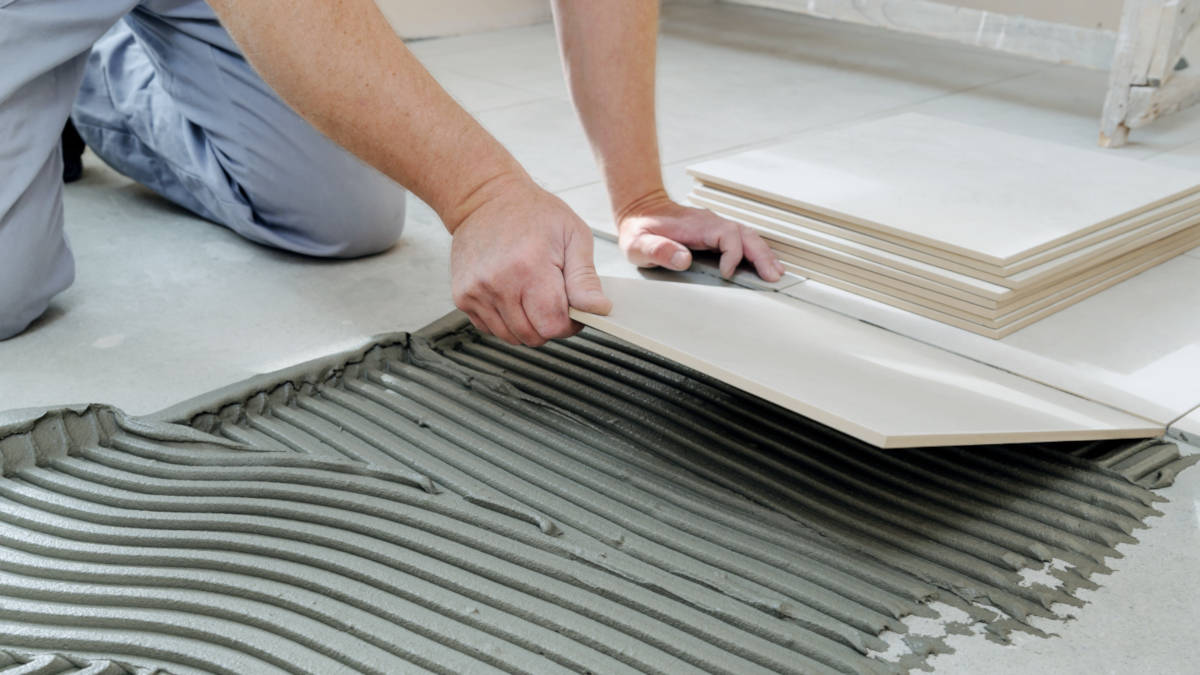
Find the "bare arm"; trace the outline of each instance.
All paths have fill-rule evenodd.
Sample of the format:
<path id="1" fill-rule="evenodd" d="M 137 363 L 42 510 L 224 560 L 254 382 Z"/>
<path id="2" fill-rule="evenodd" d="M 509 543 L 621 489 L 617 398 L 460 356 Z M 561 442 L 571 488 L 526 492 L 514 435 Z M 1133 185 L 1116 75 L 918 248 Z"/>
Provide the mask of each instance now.
<path id="1" fill-rule="evenodd" d="M 537 344 L 579 329 L 567 316 L 568 305 L 605 314 L 609 307 L 592 267 L 591 237 L 583 223 L 559 200 L 537 187 L 515 159 L 442 89 L 394 33 L 372 0 L 345 0 L 293 3 L 282 0 L 209 0 L 219 18 L 265 81 L 315 127 L 413 192 L 436 210 L 454 237 L 451 265 L 455 301 L 479 327 L 511 341 Z"/>
<path id="2" fill-rule="evenodd" d="M 612 2 L 589 2 L 585 0 L 554 0 L 555 17 L 571 94 L 604 175 L 624 252 L 637 265 L 685 269 L 692 263 L 688 248 L 720 250 L 722 273 L 729 277 L 744 255 L 766 279 L 777 280 L 783 269 L 763 241 L 754 233 L 707 211 L 680 206 L 669 199 L 663 185 L 655 120 L 655 65 L 659 2 L 655 0 L 616 0 Z"/>
<path id="3" fill-rule="evenodd" d="M 393 32 L 373 2 L 366 0 L 296 3 L 279 0 L 211 0 L 211 4 L 248 59 L 274 90 L 316 128 L 412 191 L 437 211 L 452 231 L 472 204 L 469 198 L 494 181 L 521 181 L 525 174 L 515 159 L 445 92 Z"/>

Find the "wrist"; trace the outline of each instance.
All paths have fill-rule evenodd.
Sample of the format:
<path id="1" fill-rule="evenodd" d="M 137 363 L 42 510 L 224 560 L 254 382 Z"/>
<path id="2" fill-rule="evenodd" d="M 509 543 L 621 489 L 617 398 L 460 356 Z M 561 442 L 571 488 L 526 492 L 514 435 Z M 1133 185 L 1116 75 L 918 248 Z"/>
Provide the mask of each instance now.
<path id="1" fill-rule="evenodd" d="M 451 235 L 467 220 L 483 206 L 497 199 L 509 198 L 519 195 L 527 194 L 541 189 L 524 170 L 517 166 L 500 169 L 470 184 L 461 195 L 441 209 L 435 208 L 444 225 Z"/>
<path id="2" fill-rule="evenodd" d="M 664 187 L 660 184 L 624 198 L 620 201 L 613 199 L 613 208 L 614 218 L 619 229 L 622 223 L 630 218 L 653 211 L 658 207 L 672 202 Z"/>

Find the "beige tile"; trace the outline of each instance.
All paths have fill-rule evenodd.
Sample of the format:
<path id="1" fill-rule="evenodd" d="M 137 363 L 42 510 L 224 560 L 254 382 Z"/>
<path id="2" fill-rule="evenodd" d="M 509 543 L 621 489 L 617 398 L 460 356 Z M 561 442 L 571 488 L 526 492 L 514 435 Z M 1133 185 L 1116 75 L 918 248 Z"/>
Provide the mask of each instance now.
<path id="1" fill-rule="evenodd" d="M 1124 219 L 1011 264 L 1003 266 L 988 265 L 975 261 L 953 260 L 944 253 L 888 240 L 824 218 L 811 218 L 757 200 L 745 198 L 700 184 L 688 195 L 690 201 L 704 204 L 737 219 L 754 223 L 793 237 L 830 246 L 846 253 L 867 258 L 973 292 L 1000 300 L 1011 290 L 1023 290 L 1043 285 L 1074 269 L 1095 264 L 1174 234 L 1192 224 L 1200 205 L 1200 196 L 1193 196 L 1155 208 L 1128 219 Z"/>
<path id="2" fill-rule="evenodd" d="M 951 306 L 946 303 L 930 300 L 918 293 L 907 292 L 894 285 L 881 284 L 839 271 L 835 274 L 825 267 L 808 263 L 794 265 L 785 258 L 785 264 L 814 280 L 990 338 L 1003 338 L 1069 307 L 1110 287 L 1179 255 L 1178 247 L 1165 242 L 1128 260 L 1123 260 L 1118 264 L 1101 266 L 1094 278 L 1080 280 L 1030 304 L 1004 310 L 991 316 L 982 316 L 964 311 L 963 305 Z M 1188 232 L 1192 242 L 1196 241 L 1196 232 Z"/>
<path id="3" fill-rule="evenodd" d="M 884 237 L 998 265 L 1007 265 L 1084 234 L 1200 189 L 1200 174 L 1150 165 L 1097 151 L 1087 151 L 923 115 L 905 114 L 820 134 L 815 134 L 781 145 L 697 164 L 688 170 L 702 180 L 772 200 L 817 216 L 835 218 Z"/>
<path id="4" fill-rule="evenodd" d="M 903 280 L 896 275 L 884 275 L 808 252 L 794 253 L 779 252 L 781 259 L 805 271 L 814 270 L 824 275 L 842 279 L 857 286 L 871 288 L 879 292 L 992 328 L 1004 328 L 1049 307 L 1066 308 L 1064 302 L 1072 298 L 1077 302 L 1090 294 L 1179 255 L 1182 248 L 1200 243 L 1200 228 L 1193 227 L 1174 236 L 1074 274 L 1041 288 L 1026 292 L 999 305 L 984 308 L 978 298 L 967 296 L 948 288 L 932 289 L 927 285 L 919 286 Z"/>
<path id="5" fill-rule="evenodd" d="M 1193 374 L 1200 373 L 1200 274 L 1200 259 L 1181 255 L 1000 340 L 994 340 L 822 284 L 810 281 L 785 289 L 783 293 L 1047 385 L 1136 414 L 1165 425 L 1200 404 L 1200 388 Z"/>
<path id="6" fill-rule="evenodd" d="M 1080 259 L 1045 264 L 1049 269 L 1037 283 L 1009 284 L 1018 288 L 1008 288 L 931 264 L 867 247 L 849 253 L 855 242 L 827 236 L 815 229 L 796 236 L 760 225 L 763 220 L 754 214 L 694 197 L 693 202 L 710 207 L 715 211 L 759 232 L 779 254 L 799 264 L 820 264 L 832 275 L 842 270 L 872 283 L 902 289 L 957 306 L 962 302 L 969 303 L 964 309 L 979 312 L 980 308 L 997 310 L 983 315 L 995 317 L 1069 286 L 1103 276 L 1152 253 L 1156 256 L 1168 253 L 1167 246 L 1177 254 L 1195 245 L 1194 237 L 1185 234 L 1200 222 L 1200 209 L 1192 209 L 1180 215 L 1170 217 L 1168 225 L 1149 234 L 1131 233 L 1123 245 L 1114 246 L 1103 256 L 1069 256 Z"/>
<path id="7" fill-rule="evenodd" d="M 668 357 L 883 448 L 1045 440 L 1150 436 L 1161 432 L 1161 426 L 936 349 L 810 305 L 790 302 L 776 294 L 717 287 L 629 279 L 604 278 L 605 290 L 614 301 L 614 310 L 606 317 L 576 313 L 578 320 Z"/>

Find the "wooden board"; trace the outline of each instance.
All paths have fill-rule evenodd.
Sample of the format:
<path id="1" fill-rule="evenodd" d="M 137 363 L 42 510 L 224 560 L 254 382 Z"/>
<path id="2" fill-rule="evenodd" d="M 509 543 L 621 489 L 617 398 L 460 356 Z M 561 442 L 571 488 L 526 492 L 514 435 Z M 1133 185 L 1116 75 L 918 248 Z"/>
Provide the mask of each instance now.
<path id="1" fill-rule="evenodd" d="M 1096 151 L 1084 150 L 913 113 L 804 136 L 789 143 L 704 162 L 688 168 L 700 180 L 779 202 L 808 215 L 838 219 L 840 223 L 905 244 L 917 245 L 998 266 L 1008 265 L 1110 225 L 1200 191 L 1200 178 L 1195 174 Z"/>
<path id="2" fill-rule="evenodd" d="M 980 271 L 937 256 L 867 235 L 863 235 L 829 222 L 801 216 L 733 194 L 701 186 L 693 190 L 689 197 L 690 201 L 747 224 L 759 225 L 784 235 L 840 250 L 851 256 L 856 256 L 894 267 L 1000 302 L 1013 290 L 1025 290 L 1050 283 L 1079 269 L 1123 254 L 1181 230 L 1183 221 L 1200 213 L 1200 197 L 1189 198 L 1168 209 L 1157 209 L 1153 212 L 1161 216 L 1109 238 L 1083 247 L 1068 244 L 1043 253 L 1039 257 L 1062 247 L 1061 255 L 1006 277 Z"/>
<path id="3" fill-rule="evenodd" d="M 728 287 L 604 277 L 604 289 L 615 305 L 609 317 L 571 310 L 573 318 L 877 446 L 890 448 L 947 445 L 1148 437 L 1160 434 L 1164 428 L 1139 418 L 804 303 L 783 299 L 774 294 Z"/>

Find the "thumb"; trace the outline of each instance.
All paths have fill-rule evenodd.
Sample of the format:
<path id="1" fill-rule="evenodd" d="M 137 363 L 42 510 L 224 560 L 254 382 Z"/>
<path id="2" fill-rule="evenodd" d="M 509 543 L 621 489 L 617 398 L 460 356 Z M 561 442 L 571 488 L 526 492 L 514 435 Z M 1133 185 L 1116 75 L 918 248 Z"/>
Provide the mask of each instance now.
<path id="1" fill-rule="evenodd" d="M 574 235 L 568 239 L 565 253 L 563 274 L 569 306 L 579 310 L 595 314 L 606 315 L 611 311 L 612 303 L 604 294 L 600 279 L 595 270 L 593 260 L 593 243 L 589 232 L 588 236 Z"/>
<path id="2" fill-rule="evenodd" d="M 637 236 L 630 244 L 627 251 L 627 256 L 633 264 L 643 267 L 659 266 L 670 270 L 681 271 L 686 270 L 692 265 L 692 257 L 688 248 L 682 244 L 669 238 L 652 233 L 644 232 Z"/>

